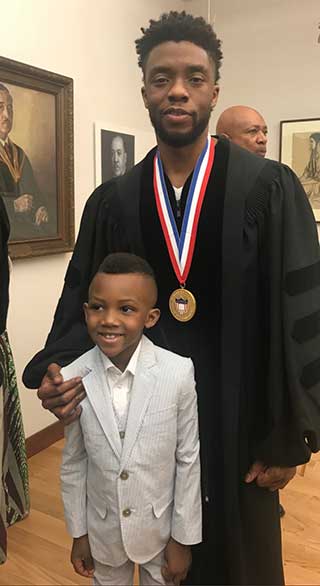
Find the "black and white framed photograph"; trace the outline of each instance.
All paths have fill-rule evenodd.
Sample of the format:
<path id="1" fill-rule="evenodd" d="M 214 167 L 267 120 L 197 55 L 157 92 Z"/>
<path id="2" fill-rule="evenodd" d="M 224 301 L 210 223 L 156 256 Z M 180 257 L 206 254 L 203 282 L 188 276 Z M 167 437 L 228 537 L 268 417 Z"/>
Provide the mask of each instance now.
<path id="1" fill-rule="evenodd" d="M 99 121 L 95 123 L 95 185 L 97 186 L 115 177 L 119 177 L 131 169 L 134 164 L 138 163 L 155 144 L 155 139 L 153 131 L 136 130 L 123 127 L 117 127 L 109 123 Z"/>
<path id="2" fill-rule="evenodd" d="M 96 138 L 95 143 L 96 155 L 95 159 L 96 163 L 96 185 L 118 176 L 124 175 L 127 171 L 131 169 L 135 162 L 135 136 L 132 130 L 120 129 L 115 129 L 96 123 L 95 128 Z"/>
<path id="3" fill-rule="evenodd" d="M 74 180 L 73 157 L 73 79 L 19 62 L 0 57 L 0 195 L 5 205 L 10 223 L 9 251 L 12 258 L 20 258 L 65 252 L 72 250 L 74 242 Z"/>

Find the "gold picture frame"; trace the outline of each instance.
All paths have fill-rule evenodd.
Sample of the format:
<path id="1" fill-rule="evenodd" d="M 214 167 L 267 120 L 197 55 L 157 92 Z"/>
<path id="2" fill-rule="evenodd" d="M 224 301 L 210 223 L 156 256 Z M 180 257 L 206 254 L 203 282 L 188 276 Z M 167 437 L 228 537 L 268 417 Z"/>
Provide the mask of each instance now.
<path id="1" fill-rule="evenodd" d="M 9 216 L 10 226 L 9 252 L 12 258 L 25 258 L 71 251 L 74 244 L 74 170 L 73 147 L 73 82 L 71 78 L 5 58 L 0 56 L 0 195 L 4 201 Z"/>

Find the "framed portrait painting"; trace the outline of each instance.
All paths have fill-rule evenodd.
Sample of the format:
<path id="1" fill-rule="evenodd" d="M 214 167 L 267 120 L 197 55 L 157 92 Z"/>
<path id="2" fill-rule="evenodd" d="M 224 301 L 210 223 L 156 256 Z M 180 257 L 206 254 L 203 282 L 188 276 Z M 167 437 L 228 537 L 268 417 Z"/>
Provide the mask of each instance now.
<path id="1" fill-rule="evenodd" d="M 122 127 L 113 126 L 108 123 L 100 122 L 95 122 L 95 182 L 96 186 L 115 177 L 121 176 L 132 168 L 155 144 L 155 140 L 153 132 L 139 131 Z"/>
<path id="2" fill-rule="evenodd" d="M 0 56 L 0 196 L 4 201 L 10 224 L 9 252 L 12 258 L 22 258 L 71 251 L 74 243 L 74 179 L 73 156 L 73 80 L 67 77 L 5 58 Z"/>
<path id="3" fill-rule="evenodd" d="M 320 118 L 314 118 L 312 119 L 291 120 L 281 121 L 280 126 L 280 161 L 290 166 L 295 172 L 299 178 L 304 188 L 314 213 L 316 221 L 320 221 Z"/>

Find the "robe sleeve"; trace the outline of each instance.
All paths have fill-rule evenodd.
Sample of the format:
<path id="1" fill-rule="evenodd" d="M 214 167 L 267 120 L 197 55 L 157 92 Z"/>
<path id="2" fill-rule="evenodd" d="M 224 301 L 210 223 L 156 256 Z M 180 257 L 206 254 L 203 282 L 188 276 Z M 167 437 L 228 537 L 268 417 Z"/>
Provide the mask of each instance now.
<path id="1" fill-rule="evenodd" d="M 273 426 L 267 438 L 257 447 L 255 457 L 268 465 L 281 466 L 295 466 L 308 461 L 312 452 L 320 450 L 320 261 L 317 229 L 312 210 L 305 193 L 297 177 L 288 167 L 281 165 L 271 190 L 268 226 L 265 231 L 263 259 L 267 266 L 266 271 L 267 278 L 265 284 L 268 290 L 268 304 L 269 338 L 267 380 L 267 389 L 273 415 Z"/>
<path id="2" fill-rule="evenodd" d="M 67 270 L 63 290 L 55 312 L 53 324 L 44 348 L 33 357 L 26 367 L 23 374 L 23 382 L 29 388 L 38 388 L 49 364 L 55 362 L 61 366 L 65 366 L 92 347 L 92 342 L 88 336 L 83 313 L 83 304 L 87 299 L 89 285 L 101 262 L 108 253 L 117 250 L 124 250 L 126 246 L 121 235 L 121 229 L 115 213 L 110 211 L 111 207 L 116 208 L 112 203 L 114 196 L 113 182 L 109 182 L 96 189 L 87 202 L 82 217 L 78 236 L 72 257 Z"/>

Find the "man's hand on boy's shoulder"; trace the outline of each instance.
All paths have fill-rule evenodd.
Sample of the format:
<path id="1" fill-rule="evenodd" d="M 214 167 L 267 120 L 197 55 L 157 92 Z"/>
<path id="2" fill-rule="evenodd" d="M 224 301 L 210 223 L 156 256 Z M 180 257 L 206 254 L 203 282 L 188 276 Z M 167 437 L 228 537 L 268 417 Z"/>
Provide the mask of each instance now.
<path id="1" fill-rule="evenodd" d="M 81 415 L 81 406 L 78 404 L 85 398 L 86 394 L 80 377 L 76 377 L 66 381 L 64 381 L 60 372 L 62 368 L 57 364 L 53 363 L 48 366 L 47 372 L 45 375 L 38 390 L 37 395 L 42 402 L 42 406 L 46 409 L 50 410 L 56 417 L 62 421 L 65 426 L 76 420 Z"/>
<path id="2" fill-rule="evenodd" d="M 181 581 L 185 579 L 191 564 L 192 558 L 190 546 L 182 544 L 176 541 L 171 537 L 164 551 L 165 564 L 162 568 L 162 574 L 165 580 L 169 582 L 171 581 L 175 586 L 179 586 Z"/>
<path id="3" fill-rule="evenodd" d="M 75 572 L 85 577 L 92 577 L 94 573 L 94 564 L 91 552 L 88 535 L 86 534 L 78 538 L 73 538 L 73 544 L 71 554 L 71 562 L 74 568 Z"/>

